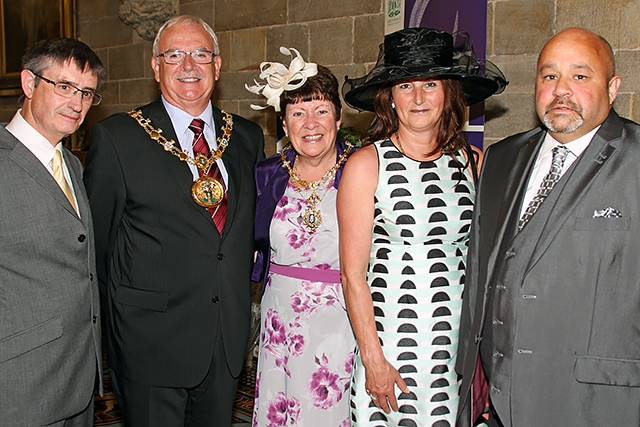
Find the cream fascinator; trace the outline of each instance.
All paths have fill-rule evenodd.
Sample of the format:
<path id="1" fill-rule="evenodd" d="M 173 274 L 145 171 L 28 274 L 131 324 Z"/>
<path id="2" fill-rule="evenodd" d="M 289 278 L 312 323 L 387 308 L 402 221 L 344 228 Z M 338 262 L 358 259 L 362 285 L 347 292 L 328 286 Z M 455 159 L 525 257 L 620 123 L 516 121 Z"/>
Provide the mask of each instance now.
<path id="1" fill-rule="evenodd" d="M 280 112 L 280 95 L 285 91 L 290 91 L 295 90 L 303 86 L 309 77 L 317 75 L 317 64 L 305 62 L 299 52 L 293 48 L 280 47 L 281 53 L 292 57 L 289 67 L 277 62 L 265 62 L 261 63 L 260 68 L 261 72 L 259 78 L 265 80 L 266 84 L 260 84 L 254 79 L 255 86 L 249 86 L 245 83 L 245 88 L 249 91 L 256 94 L 260 94 L 267 98 L 267 105 L 263 106 L 251 104 L 251 108 L 258 110 L 265 109 L 272 105 L 276 112 Z"/>

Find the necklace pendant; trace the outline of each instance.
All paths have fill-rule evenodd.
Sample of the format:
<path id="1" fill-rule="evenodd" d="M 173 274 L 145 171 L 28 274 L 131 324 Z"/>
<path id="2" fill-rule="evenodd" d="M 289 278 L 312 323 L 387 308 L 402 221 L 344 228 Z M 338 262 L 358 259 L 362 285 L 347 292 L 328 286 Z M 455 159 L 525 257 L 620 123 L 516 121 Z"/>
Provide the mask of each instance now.
<path id="1" fill-rule="evenodd" d="M 225 193 L 223 185 L 216 179 L 206 175 L 204 175 L 196 180 L 192 185 L 191 192 L 192 190 L 192 197 L 197 204 L 206 208 L 213 208 L 222 202 Z"/>
<path id="2" fill-rule="evenodd" d="M 316 231 L 322 223 L 322 217 L 319 209 L 317 209 L 314 207 L 307 207 L 302 218 L 303 222 L 306 228 L 312 233 Z"/>

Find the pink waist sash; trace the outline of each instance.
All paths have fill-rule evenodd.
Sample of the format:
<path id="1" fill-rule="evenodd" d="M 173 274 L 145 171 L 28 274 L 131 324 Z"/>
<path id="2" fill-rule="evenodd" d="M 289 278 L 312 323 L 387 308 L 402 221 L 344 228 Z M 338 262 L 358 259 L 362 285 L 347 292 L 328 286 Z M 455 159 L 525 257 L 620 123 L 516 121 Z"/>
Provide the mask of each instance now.
<path id="1" fill-rule="evenodd" d="M 341 283 L 340 274 L 339 270 L 328 269 L 324 270 L 291 266 L 286 266 L 270 263 L 270 272 L 293 278 L 315 282 L 334 283 Z"/>

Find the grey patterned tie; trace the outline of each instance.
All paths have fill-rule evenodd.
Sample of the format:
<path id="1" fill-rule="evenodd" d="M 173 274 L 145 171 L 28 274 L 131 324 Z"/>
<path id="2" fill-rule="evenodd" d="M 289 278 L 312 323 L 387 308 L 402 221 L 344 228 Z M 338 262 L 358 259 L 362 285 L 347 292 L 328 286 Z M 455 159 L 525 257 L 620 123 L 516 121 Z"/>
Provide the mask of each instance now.
<path id="1" fill-rule="evenodd" d="M 548 173 L 544 178 L 536 195 L 530 202 L 519 221 L 519 230 L 522 230 L 540 206 L 550 193 L 560 178 L 564 163 L 570 150 L 563 146 L 555 146 L 552 151 L 552 162 L 551 167 Z"/>

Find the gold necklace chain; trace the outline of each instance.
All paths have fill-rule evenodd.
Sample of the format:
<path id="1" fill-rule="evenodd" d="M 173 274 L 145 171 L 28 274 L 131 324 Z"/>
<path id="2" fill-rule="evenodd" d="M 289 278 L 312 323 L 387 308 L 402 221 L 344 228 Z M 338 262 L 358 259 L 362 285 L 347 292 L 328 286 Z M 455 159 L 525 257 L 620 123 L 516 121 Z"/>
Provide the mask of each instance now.
<path id="1" fill-rule="evenodd" d="M 286 159 L 285 150 L 293 150 L 291 143 L 288 143 L 280 153 L 283 167 L 287 170 L 293 184 L 305 190 L 315 190 L 324 183 L 333 178 L 338 170 L 346 160 L 354 145 L 347 143 L 347 147 L 339 157 L 336 163 L 330 168 L 326 172 L 319 180 L 310 182 L 302 179 L 292 168 L 289 161 Z"/>
<path id="2" fill-rule="evenodd" d="M 233 119 L 231 114 L 223 110 L 221 110 L 224 115 L 223 119 L 226 123 L 222 130 L 223 135 L 217 138 L 218 148 L 208 157 L 200 153 L 194 157 L 190 156 L 188 152 L 179 148 L 174 140 L 167 140 L 162 134 L 162 129 L 152 127 L 150 118 L 143 118 L 141 110 L 132 110 L 127 113 L 137 121 L 140 126 L 148 133 L 150 137 L 161 145 L 167 151 L 173 154 L 181 160 L 186 162 L 206 172 L 217 160 L 221 158 L 228 145 L 233 127 Z"/>
<path id="3" fill-rule="evenodd" d="M 322 216 L 320 210 L 317 206 L 323 200 L 330 188 L 329 181 L 335 177 L 337 171 L 344 163 L 353 147 L 352 145 L 347 143 L 347 147 L 339 157 L 336 163 L 326 171 L 324 175 L 317 181 L 309 182 L 302 180 L 298 174 L 294 172 L 284 154 L 285 150 L 292 148 L 290 143 L 281 151 L 281 157 L 283 166 L 288 172 L 294 188 L 305 201 L 307 207 L 301 219 L 304 226 L 313 234 L 322 223 Z M 322 196 L 316 195 L 316 189 L 325 184 L 327 188 Z M 311 194 L 306 198 L 301 191 L 311 191 Z"/>

